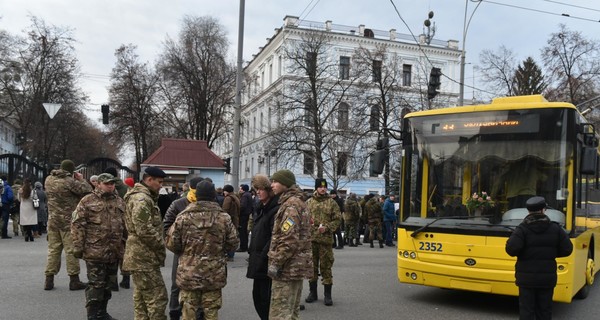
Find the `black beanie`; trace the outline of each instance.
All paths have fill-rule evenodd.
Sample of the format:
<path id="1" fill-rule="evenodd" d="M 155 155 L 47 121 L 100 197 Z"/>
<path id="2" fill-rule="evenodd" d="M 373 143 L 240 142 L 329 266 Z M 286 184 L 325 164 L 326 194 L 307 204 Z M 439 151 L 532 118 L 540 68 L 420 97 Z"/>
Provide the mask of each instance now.
<path id="1" fill-rule="evenodd" d="M 214 186 L 215 185 L 210 182 L 209 181 L 203 180 L 196 185 L 196 198 L 198 201 L 203 200 L 213 201 L 216 197 L 216 191 Z"/>
<path id="2" fill-rule="evenodd" d="M 326 179 L 322 178 L 317 178 L 315 181 L 315 189 L 317 189 L 321 186 L 325 186 L 323 187 L 327 188 L 327 183 Z"/>
<path id="3" fill-rule="evenodd" d="M 104 173 L 108 173 L 114 176 L 114 177 L 118 177 L 118 175 L 117 171 L 115 167 L 110 167 L 106 168 L 103 172 Z"/>

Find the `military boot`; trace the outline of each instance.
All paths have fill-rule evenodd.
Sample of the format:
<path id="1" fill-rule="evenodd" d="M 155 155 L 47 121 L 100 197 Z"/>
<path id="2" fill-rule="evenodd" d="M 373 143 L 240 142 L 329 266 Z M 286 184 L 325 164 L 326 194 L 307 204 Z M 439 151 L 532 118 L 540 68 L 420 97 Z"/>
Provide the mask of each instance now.
<path id="1" fill-rule="evenodd" d="M 349 247 L 357 247 L 357 244 L 355 244 L 354 239 L 349 239 Z"/>
<path id="2" fill-rule="evenodd" d="M 89 302 L 86 308 L 87 312 L 87 320 L 100 320 L 101 306 L 100 302 L 96 301 L 92 301 L 90 302 Z"/>
<path id="3" fill-rule="evenodd" d="M 305 302 L 310 303 L 311 303 L 317 300 L 318 299 L 317 292 L 317 283 L 316 281 L 314 282 L 309 282 L 309 293 L 306 299 L 305 298 Z"/>
<path id="4" fill-rule="evenodd" d="M 123 275 L 122 281 L 120 283 L 120 287 L 125 289 L 129 289 L 130 287 L 130 275 Z"/>
<path id="5" fill-rule="evenodd" d="M 360 239 L 360 234 L 357 239 L 356 237 L 356 245 L 363 245 L 363 244 Z"/>
<path id="6" fill-rule="evenodd" d="M 87 285 L 79 280 L 79 275 L 71 275 L 70 277 L 69 290 L 75 291 L 76 290 L 81 290 L 85 289 Z"/>
<path id="7" fill-rule="evenodd" d="M 372 239 L 370 242 L 370 248 L 374 248 L 374 244 Z"/>
<path id="8" fill-rule="evenodd" d="M 379 248 L 384 248 L 384 245 L 383 240 L 379 240 Z"/>
<path id="9" fill-rule="evenodd" d="M 115 276 L 113 280 L 112 278 L 110 281 L 111 282 L 110 287 L 111 291 L 119 291 L 119 289 L 118 276 Z"/>
<path id="10" fill-rule="evenodd" d="M 324 303 L 326 306 L 330 306 L 333 305 L 332 297 L 331 295 L 332 285 L 330 284 L 328 285 L 324 285 Z"/>
<path id="11" fill-rule="evenodd" d="M 45 279 L 44 288 L 44 290 L 52 290 L 54 287 L 54 275 L 47 275 Z"/>
<path id="12" fill-rule="evenodd" d="M 98 320 L 116 320 L 118 319 L 114 318 L 108 314 L 107 310 L 108 300 L 104 300 L 101 304 L 101 306 L 98 315 Z"/>

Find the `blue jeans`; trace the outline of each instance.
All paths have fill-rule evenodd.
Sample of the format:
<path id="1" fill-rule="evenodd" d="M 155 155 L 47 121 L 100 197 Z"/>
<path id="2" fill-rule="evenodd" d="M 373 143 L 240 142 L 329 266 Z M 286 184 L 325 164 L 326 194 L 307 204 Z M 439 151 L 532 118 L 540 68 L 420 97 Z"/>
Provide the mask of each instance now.
<path id="1" fill-rule="evenodd" d="M 386 245 L 392 245 L 393 243 L 393 239 L 394 225 L 395 225 L 394 221 L 384 221 L 385 235 L 385 241 Z"/>

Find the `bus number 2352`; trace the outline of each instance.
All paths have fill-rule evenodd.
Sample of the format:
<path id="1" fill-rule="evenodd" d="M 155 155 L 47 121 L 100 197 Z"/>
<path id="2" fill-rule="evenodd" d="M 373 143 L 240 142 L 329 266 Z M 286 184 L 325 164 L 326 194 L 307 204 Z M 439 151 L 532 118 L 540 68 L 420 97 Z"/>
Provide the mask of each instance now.
<path id="1" fill-rule="evenodd" d="M 419 250 L 422 251 L 429 251 L 442 252 L 442 245 L 441 243 L 431 242 L 419 242 Z"/>

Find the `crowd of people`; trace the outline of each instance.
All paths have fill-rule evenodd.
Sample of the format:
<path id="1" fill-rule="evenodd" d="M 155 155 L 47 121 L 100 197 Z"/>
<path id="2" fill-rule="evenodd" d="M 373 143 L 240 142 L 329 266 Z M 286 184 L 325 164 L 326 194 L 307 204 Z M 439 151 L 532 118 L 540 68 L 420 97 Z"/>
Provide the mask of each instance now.
<path id="1" fill-rule="evenodd" d="M 51 172 L 44 184 L 26 179 L 9 185 L 6 177 L 1 176 L 0 189 L 2 196 L 2 239 L 8 239 L 8 219 L 12 218 L 14 235 L 21 233 L 27 243 L 47 232 L 48 253 L 43 290 L 54 290 L 54 278 L 60 272 L 62 254 L 64 250 L 70 290 L 85 290 L 85 305 L 88 320 L 113 319 L 108 313 L 108 303 L 114 291 L 133 285 L 134 319 L 167 319 L 167 312 L 170 319 L 217 319 L 222 303 L 221 289 L 227 284 L 227 263 L 235 260 L 235 253 L 247 253 L 247 278 L 253 280 L 252 298 L 259 319 L 298 319 L 304 278 L 308 280 L 309 292 L 304 302 L 311 303 L 319 299 L 317 284 L 319 277 L 324 288 L 323 303 L 327 306 L 334 305 L 332 296 L 334 249 L 361 246 L 361 233 L 372 248 L 376 237 L 380 247 L 393 246 L 396 216 L 392 197 L 387 198 L 368 195 L 361 199 L 350 193 L 345 201 L 335 190 L 329 190 L 326 179 L 316 179 L 313 194 L 307 193 L 298 187 L 294 173 L 283 169 L 268 177 L 261 174 L 254 176 L 250 185 L 242 184 L 236 193 L 232 184 L 217 188 L 210 178 L 195 177 L 186 182 L 183 193 L 177 195 L 161 192 L 166 174 L 158 167 L 146 167 L 138 184 L 131 177 L 121 181 L 115 168 L 107 168 L 103 173 L 86 178 L 76 171 L 73 161 L 63 160 L 59 168 Z M 164 266 L 167 248 L 174 253 L 169 293 L 160 270 Z M 87 284 L 80 280 L 80 259 L 86 264 Z M 166 193 L 169 197 L 168 205 L 159 203 Z M 122 279 L 118 281 L 119 269 Z"/>

